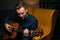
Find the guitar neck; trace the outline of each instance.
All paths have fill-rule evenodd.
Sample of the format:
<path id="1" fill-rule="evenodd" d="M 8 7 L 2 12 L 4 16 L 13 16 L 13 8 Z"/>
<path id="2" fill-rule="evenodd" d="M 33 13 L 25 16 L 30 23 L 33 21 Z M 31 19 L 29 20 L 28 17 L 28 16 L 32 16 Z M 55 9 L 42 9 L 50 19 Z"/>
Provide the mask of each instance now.
<path id="1" fill-rule="evenodd" d="M 12 32 L 23 32 L 25 30 L 13 29 Z M 33 33 L 33 30 L 29 30 L 29 33 Z"/>
<path id="2" fill-rule="evenodd" d="M 29 30 L 29 33 L 31 33 L 35 35 L 36 36 L 42 36 L 43 35 L 43 31 L 41 30 Z M 13 29 L 13 32 L 23 32 L 25 30 L 19 30 Z"/>
<path id="3" fill-rule="evenodd" d="M 15 29 L 13 29 L 12 32 L 23 32 L 23 30 Z"/>

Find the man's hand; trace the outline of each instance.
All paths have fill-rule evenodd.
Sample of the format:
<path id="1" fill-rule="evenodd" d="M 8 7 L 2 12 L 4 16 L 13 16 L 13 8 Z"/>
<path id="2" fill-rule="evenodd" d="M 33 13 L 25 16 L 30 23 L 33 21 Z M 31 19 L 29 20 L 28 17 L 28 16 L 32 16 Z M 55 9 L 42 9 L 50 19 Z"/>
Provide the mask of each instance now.
<path id="1" fill-rule="evenodd" d="M 29 36 L 29 30 L 27 29 L 26 28 L 23 32 L 24 36 Z"/>
<path id="2" fill-rule="evenodd" d="M 12 28 L 11 25 L 10 25 L 7 23 L 5 23 L 5 27 L 7 31 L 11 33 L 12 32 Z"/>

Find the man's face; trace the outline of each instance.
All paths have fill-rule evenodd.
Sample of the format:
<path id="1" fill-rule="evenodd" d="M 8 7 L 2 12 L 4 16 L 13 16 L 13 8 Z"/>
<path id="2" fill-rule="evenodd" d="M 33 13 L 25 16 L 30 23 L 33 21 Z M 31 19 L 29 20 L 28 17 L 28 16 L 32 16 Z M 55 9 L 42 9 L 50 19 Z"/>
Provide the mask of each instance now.
<path id="1" fill-rule="evenodd" d="M 23 20 L 26 15 L 27 11 L 24 7 L 19 8 L 21 9 L 16 9 L 16 11 L 19 17 L 21 17 Z"/>

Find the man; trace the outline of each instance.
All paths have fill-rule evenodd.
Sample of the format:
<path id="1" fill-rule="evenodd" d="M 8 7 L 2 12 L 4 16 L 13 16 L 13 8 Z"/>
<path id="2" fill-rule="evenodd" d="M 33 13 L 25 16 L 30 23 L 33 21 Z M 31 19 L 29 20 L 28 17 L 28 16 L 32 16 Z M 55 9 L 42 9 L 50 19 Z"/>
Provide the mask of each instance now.
<path id="1" fill-rule="evenodd" d="M 23 37 L 22 40 L 33 40 L 31 38 L 34 36 L 31 32 L 33 31 L 30 32 L 30 36 L 28 38 L 27 36 L 29 32 L 29 30 L 33 30 L 37 29 L 37 22 L 36 18 L 29 14 L 28 13 L 28 9 L 22 4 L 24 3 L 18 3 L 16 6 L 16 14 L 14 15 L 5 17 L 4 20 L 5 29 L 9 32 L 11 32 L 11 30 L 10 30 L 12 26 L 8 24 L 8 22 L 9 20 L 18 22 L 22 27 L 23 30 L 25 30 L 21 33 L 23 33 Z M 14 40 L 20 40 L 21 36 L 20 34 L 17 38 L 16 36 L 16 39 Z M 19 34 L 18 32 L 17 36 L 18 34 Z"/>

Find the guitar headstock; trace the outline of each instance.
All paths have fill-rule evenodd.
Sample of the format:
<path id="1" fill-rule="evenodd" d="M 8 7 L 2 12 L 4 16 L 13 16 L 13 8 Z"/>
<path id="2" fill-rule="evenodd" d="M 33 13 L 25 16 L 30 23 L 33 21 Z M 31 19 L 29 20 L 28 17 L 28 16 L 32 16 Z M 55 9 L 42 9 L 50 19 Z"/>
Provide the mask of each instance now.
<path id="1" fill-rule="evenodd" d="M 43 31 L 44 30 L 38 29 L 34 30 L 33 29 L 33 34 L 36 36 L 40 36 L 40 37 L 44 34 Z"/>

